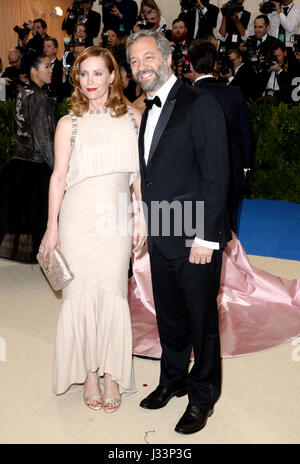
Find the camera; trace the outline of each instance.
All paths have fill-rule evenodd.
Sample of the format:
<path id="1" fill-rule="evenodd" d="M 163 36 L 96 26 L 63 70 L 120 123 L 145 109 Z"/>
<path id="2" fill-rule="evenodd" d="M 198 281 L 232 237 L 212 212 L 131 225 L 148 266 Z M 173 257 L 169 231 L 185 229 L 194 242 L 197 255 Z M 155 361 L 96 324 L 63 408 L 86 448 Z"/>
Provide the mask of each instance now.
<path id="1" fill-rule="evenodd" d="M 18 37 L 20 40 L 24 40 L 27 36 L 29 34 L 30 30 L 27 26 L 27 23 L 23 23 L 23 28 L 20 27 L 16 25 L 13 29 L 18 35 Z"/>
<path id="2" fill-rule="evenodd" d="M 182 74 L 186 74 L 191 73 L 190 60 L 189 62 L 188 55 L 183 54 L 184 62 L 182 66 Z"/>
<path id="3" fill-rule="evenodd" d="M 80 16 L 82 13 L 82 4 L 85 2 L 82 0 L 74 0 L 72 5 L 71 8 L 68 9 L 69 12 L 76 17 Z"/>
<path id="4" fill-rule="evenodd" d="M 155 23 L 151 22 L 147 22 L 142 14 L 137 17 L 136 23 L 136 27 L 137 26 L 142 30 L 151 30 L 155 25 Z"/>
<path id="5" fill-rule="evenodd" d="M 291 37 L 291 41 L 293 44 L 293 48 L 295 52 L 300 52 L 300 34 L 293 34 Z"/>
<path id="6" fill-rule="evenodd" d="M 227 2 L 223 8 L 221 8 L 222 15 L 225 17 L 233 17 L 235 13 L 236 12 L 240 12 L 244 11 L 244 7 L 243 6 L 238 4 L 237 1 L 238 0 L 231 0 Z"/>
<path id="7" fill-rule="evenodd" d="M 264 71 L 268 71 L 270 67 L 271 67 L 275 64 L 273 63 L 278 63 L 278 59 L 273 53 L 271 54 L 266 56 L 260 64 L 260 68 Z"/>
<path id="8" fill-rule="evenodd" d="M 233 75 L 234 75 L 234 67 L 233 63 L 229 58 L 227 55 L 223 55 L 223 54 L 218 58 L 220 58 L 218 62 L 219 62 L 220 68 L 219 72 L 223 75 L 226 75 L 230 73 L 231 70 Z"/>
<path id="9" fill-rule="evenodd" d="M 263 3 L 263 4 L 259 10 L 262 14 L 267 14 L 271 13 L 276 10 L 276 7 L 272 1 L 267 1 Z M 272 0 L 277 3 L 281 3 L 281 0 Z"/>

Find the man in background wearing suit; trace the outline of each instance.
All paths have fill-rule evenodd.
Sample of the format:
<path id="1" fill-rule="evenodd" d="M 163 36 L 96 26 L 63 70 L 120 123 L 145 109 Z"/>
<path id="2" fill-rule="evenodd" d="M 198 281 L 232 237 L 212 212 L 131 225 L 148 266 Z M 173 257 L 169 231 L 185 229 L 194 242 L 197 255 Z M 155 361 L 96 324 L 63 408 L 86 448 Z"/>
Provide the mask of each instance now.
<path id="1" fill-rule="evenodd" d="M 57 59 L 58 44 L 57 40 L 53 37 L 49 37 L 44 40 L 44 46 L 43 51 L 46 56 L 51 60 L 50 63 L 52 71 L 51 83 L 47 87 L 49 97 L 53 98 L 55 102 L 62 101 L 63 97 L 63 70 L 62 61 Z"/>
<path id="2" fill-rule="evenodd" d="M 179 17 L 181 17 L 186 21 L 188 28 L 188 40 L 190 41 L 195 38 L 197 38 L 204 33 L 212 33 L 214 28 L 216 27 L 219 12 L 219 8 L 214 5 L 210 4 L 209 0 L 195 0 L 195 8 L 190 9 L 186 11 L 184 10 L 181 12 Z"/>
<path id="3" fill-rule="evenodd" d="M 257 79 L 256 74 L 251 64 L 252 63 L 244 62 L 243 59 L 242 53 L 238 48 L 227 49 L 227 55 L 229 60 L 232 64 L 232 68 L 230 68 L 228 74 L 220 74 L 221 77 L 227 79 L 230 86 L 235 86 L 240 88 L 246 101 L 254 100 L 260 96 L 256 86 Z"/>
<path id="4" fill-rule="evenodd" d="M 230 227 L 226 211 L 229 177 L 229 170 L 226 129 L 223 113 L 215 99 L 209 94 L 185 85 L 172 74 L 172 50 L 164 35 L 150 31 L 141 31 L 130 36 L 127 42 L 127 53 L 134 78 L 147 93 L 146 107 L 141 124 L 139 140 L 142 198 L 148 212 L 148 244 L 151 266 L 153 291 L 162 350 L 160 379 L 158 387 L 141 402 L 140 406 L 147 409 L 158 409 L 165 406 L 172 397 L 188 394 L 188 407 L 174 429 L 179 433 L 187 434 L 196 432 L 204 427 L 221 392 L 221 368 L 217 302 L 223 249 L 231 238 Z M 204 222 L 195 220 L 202 204 Z M 192 369 L 188 370 L 192 349 L 194 353 L 194 363 Z"/>
<path id="5" fill-rule="evenodd" d="M 246 105 L 242 93 L 238 87 L 227 86 L 219 82 L 215 79 L 213 74 L 217 64 L 217 52 L 214 44 L 197 41 L 194 40 L 189 50 L 189 55 L 194 84 L 195 87 L 205 90 L 214 96 L 222 108 L 226 121 L 228 142 L 230 169 L 229 200 L 228 207 L 230 215 L 231 225 L 232 230 L 236 233 L 238 218 L 238 207 L 242 194 L 245 183 L 246 172 L 250 169 L 252 160 L 253 148 L 252 129 Z"/>

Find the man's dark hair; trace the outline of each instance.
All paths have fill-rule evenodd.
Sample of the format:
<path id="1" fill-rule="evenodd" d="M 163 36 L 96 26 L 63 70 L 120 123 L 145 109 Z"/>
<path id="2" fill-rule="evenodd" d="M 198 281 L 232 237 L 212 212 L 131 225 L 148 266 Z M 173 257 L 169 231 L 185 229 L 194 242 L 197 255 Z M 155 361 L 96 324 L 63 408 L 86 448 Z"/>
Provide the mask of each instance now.
<path id="1" fill-rule="evenodd" d="M 270 21 L 267 15 L 261 14 L 262 15 L 258 15 L 255 19 L 255 20 L 258 19 L 263 19 L 265 23 L 266 26 L 269 26 L 270 25 Z"/>
<path id="2" fill-rule="evenodd" d="M 272 52 L 280 48 L 283 52 L 287 49 L 281 40 L 277 39 L 273 41 L 272 41 L 270 45 L 270 49 L 268 49 Z"/>
<path id="3" fill-rule="evenodd" d="M 51 41 L 56 49 L 58 49 L 58 42 L 56 38 L 52 37 L 47 37 L 44 39 L 44 43 L 46 41 Z"/>
<path id="4" fill-rule="evenodd" d="M 175 19 L 174 19 L 172 23 L 172 26 L 177 23 L 182 22 L 184 23 L 185 27 L 187 27 L 187 24 L 185 19 L 179 17 Z"/>
<path id="5" fill-rule="evenodd" d="M 34 20 L 33 23 L 40 23 L 42 27 L 44 30 L 47 29 L 47 24 L 42 18 L 38 18 Z"/>
<path id="6" fill-rule="evenodd" d="M 210 42 L 213 37 L 214 39 L 214 34 L 213 34 L 210 32 L 205 31 L 200 34 L 199 33 L 198 39 L 202 41 L 200 42 Z"/>
<path id="7" fill-rule="evenodd" d="M 209 42 L 204 42 L 198 39 L 193 41 L 190 47 L 188 52 L 190 61 L 195 71 L 199 74 L 205 74 L 212 73 L 214 70 L 215 64 L 217 60 L 217 51 L 215 46 Z"/>
<path id="8" fill-rule="evenodd" d="M 228 49 L 226 53 L 228 54 L 226 55 L 229 55 L 233 53 L 235 53 L 237 58 L 241 57 L 242 56 L 241 51 L 237 48 L 231 48 L 229 49 Z"/>

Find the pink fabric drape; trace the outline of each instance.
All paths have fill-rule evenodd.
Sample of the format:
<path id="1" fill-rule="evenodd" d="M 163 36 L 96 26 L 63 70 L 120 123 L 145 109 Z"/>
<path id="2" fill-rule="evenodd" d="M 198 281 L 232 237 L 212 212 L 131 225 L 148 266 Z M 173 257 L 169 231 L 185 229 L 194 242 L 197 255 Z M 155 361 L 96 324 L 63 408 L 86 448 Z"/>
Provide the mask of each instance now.
<path id="1" fill-rule="evenodd" d="M 221 354 L 222 358 L 245 355 L 266 350 L 282 344 L 289 341 L 300 334 L 300 280 L 286 280 L 250 265 L 248 258 L 239 240 L 235 236 L 224 251 L 221 279 L 221 284 L 218 299 L 221 346 Z M 160 358 L 161 350 L 156 321 L 152 290 L 149 257 L 145 252 L 144 255 L 135 259 L 133 263 L 133 276 L 129 281 L 129 301 L 132 319 L 134 343 L 134 354 L 156 358 Z"/>

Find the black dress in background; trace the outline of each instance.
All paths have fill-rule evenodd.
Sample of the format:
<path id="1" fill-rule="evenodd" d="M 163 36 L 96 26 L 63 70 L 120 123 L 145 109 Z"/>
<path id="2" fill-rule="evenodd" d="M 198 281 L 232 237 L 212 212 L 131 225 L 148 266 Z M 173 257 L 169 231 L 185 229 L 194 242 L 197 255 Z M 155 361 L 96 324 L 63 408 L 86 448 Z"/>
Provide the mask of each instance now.
<path id="1" fill-rule="evenodd" d="M 40 242 L 46 229 L 48 213 L 48 196 L 49 182 L 54 162 L 54 143 L 55 123 L 54 111 L 46 95 L 40 87 L 31 81 L 17 96 L 13 121 L 12 158 L 8 165 L 1 171 L 0 178 L 0 257 L 30 263 L 35 263 Z"/>

